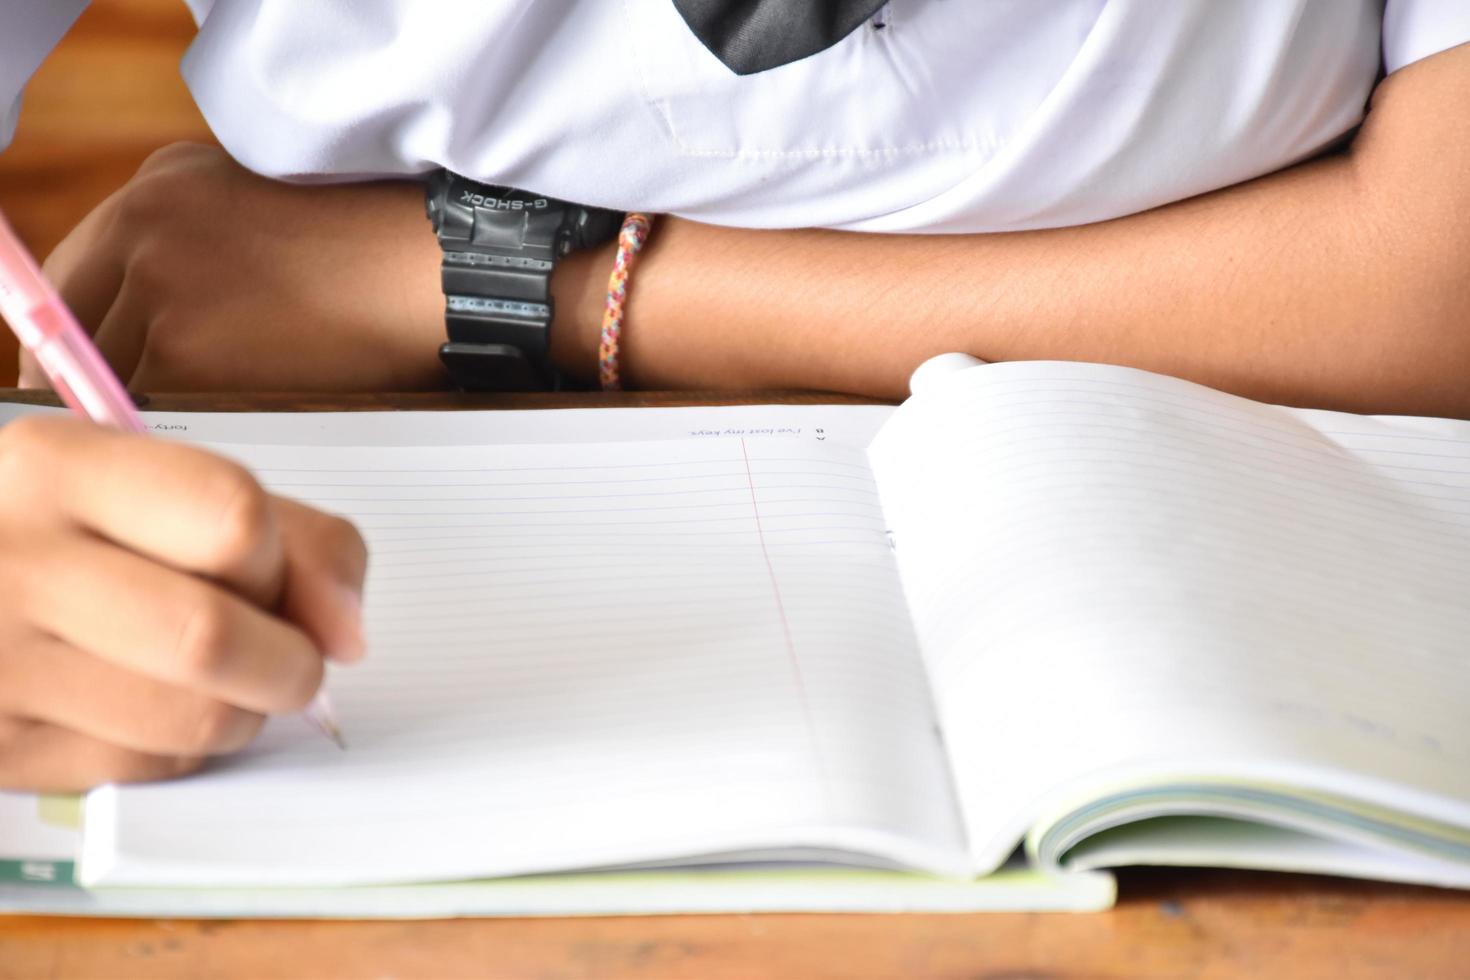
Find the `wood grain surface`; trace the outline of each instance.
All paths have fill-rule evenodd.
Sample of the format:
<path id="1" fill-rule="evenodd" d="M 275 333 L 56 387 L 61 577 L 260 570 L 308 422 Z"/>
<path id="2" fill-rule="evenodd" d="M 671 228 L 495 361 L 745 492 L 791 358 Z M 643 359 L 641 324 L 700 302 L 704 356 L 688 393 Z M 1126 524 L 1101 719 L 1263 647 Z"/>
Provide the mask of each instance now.
<path id="1" fill-rule="evenodd" d="M 34 78 L 27 91 L 16 139 L 0 156 L 0 207 L 32 250 L 43 258 L 80 219 L 126 181 L 153 150 L 179 140 L 209 141 L 212 137 L 179 76 L 178 61 L 193 35 L 194 25 L 182 0 L 93 0 L 92 5 Z M 14 383 L 15 345 L 8 331 L 0 330 L 0 386 Z"/>
<path id="2" fill-rule="evenodd" d="M 1141 869 L 1122 873 L 1119 907 L 1103 913 L 916 915 L 772 915 L 357 922 L 288 921 L 72 920 L 53 918 L 0 918 L 0 980 L 70 977 L 211 980 L 215 978 L 557 978 L 563 980 L 774 978 L 900 978 L 904 980 L 1006 978 L 1410 978 L 1470 976 L 1470 902 L 1463 894 L 1311 877 L 1238 872 Z"/>
<path id="3" fill-rule="evenodd" d="M 1470 977 L 1470 893 L 1326 878 L 1228 871 L 1135 869 L 1120 872 L 1120 905 L 1106 913 L 935 915 L 772 915 L 360 922 L 0 919 L 0 980 L 43 978 L 366 978 L 530 978 L 564 980 L 779 978 L 890 978 L 951 980 L 997 978 L 1148 978 L 1199 977 L 1375 978 Z M 508 408 L 848 400 L 809 393 L 710 394 L 685 392 L 578 395 L 158 396 L 148 406 L 168 410 L 320 410 Z M 48 395 L 0 391 L 0 401 L 47 402 Z"/>

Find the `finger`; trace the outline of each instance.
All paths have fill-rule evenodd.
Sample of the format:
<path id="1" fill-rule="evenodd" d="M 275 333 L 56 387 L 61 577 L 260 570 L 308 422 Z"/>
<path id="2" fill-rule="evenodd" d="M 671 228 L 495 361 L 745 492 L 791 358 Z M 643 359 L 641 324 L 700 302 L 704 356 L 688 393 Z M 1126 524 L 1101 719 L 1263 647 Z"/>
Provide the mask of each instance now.
<path id="1" fill-rule="evenodd" d="M 148 312 L 139 290 L 130 287 L 130 280 L 125 275 L 113 304 L 95 327 L 94 342 L 117 376 L 125 381 L 130 390 L 149 390 L 137 385 L 135 376 L 142 358 L 149 327 Z"/>
<path id="2" fill-rule="evenodd" d="M 162 566 L 106 542 L 80 538 L 55 547 L 35 560 L 36 570 L 18 605 L 29 612 L 32 627 L 123 668 L 250 711 L 268 713 L 301 710 L 311 699 L 321 684 L 324 667 L 321 653 L 307 635 L 209 582 Z"/>
<path id="3" fill-rule="evenodd" d="M 0 692 L 0 711 L 48 723 L 127 749 L 151 755 L 195 758 L 238 751 L 252 740 L 263 724 L 264 716 L 120 668 L 53 638 L 37 636 L 6 653 L 6 685 Z"/>
<path id="4" fill-rule="evenodd" d="M 269 496 L 243 467 L 192 447 L 120 433 L 68 418 L 30 416 L 5 426 L 0 466 L 23 472 L 0 473 L 0 485 L 24 486 L 47 478 L 49 494 L 45 506 L 55 507 L 69 520 L 124 547 L 181 570 L 213 578 L 262 608 L 275 609 L 280 597 L 286 567 L 274 506 Z"/>
<path id="5" fill-rule="evenodd" d="M 127 244 L 111 232 L 120 198 L 118 191 L 90 212 L 53 250 L 44 263 L 42 270 L 89 333 L 95 331 L 111 307 L 121 288 L 126 266 L 123 248 Z"/>
<path id="6" fill-rule="evenodd" d="M 25 349 L 21 347 L 18 358 L 18 386 L 23 389 L 43 389 L 49 387 L 49 382 L 35 358 Z"/>
<path id="7" fill-rule="evenodd" d="M 196 770 L 204 760 L 141 753 L 43 722 L 0 721 L 0 788 L 49 793 L 73 793 L 107 783 L 143 782 L 173 778 Z"/>
<path id="8" fill-rule="evenodd" d="M 362 622 L 362 597 L 369 553 L 361 535 L 350 522 L 280 497 L 276 500 L 287 566 L 281 611 L 291 622 L 302 627 L 331 659 L 345 664 L 359 661 L 367 653 Z"/>

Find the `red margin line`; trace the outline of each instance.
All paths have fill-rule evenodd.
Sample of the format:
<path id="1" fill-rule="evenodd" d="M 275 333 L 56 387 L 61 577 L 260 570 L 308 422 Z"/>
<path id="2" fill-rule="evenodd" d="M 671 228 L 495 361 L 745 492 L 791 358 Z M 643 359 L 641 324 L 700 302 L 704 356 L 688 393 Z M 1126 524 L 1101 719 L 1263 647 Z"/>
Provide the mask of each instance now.
<path id="1" fill-rule="evenodd" d="M 765 539 L 757 495 L 745 439 L 741 438 L 740 443 L 751 499 L 758 538 L 772 587 L 773 594 L 781 621 L 791 670 L 796 687 L 811 750 L 828 806 L 829 818 L 835 818 L 834 804 L 824 758 L 816 735 L 805 681 L 779 584 Z"/>

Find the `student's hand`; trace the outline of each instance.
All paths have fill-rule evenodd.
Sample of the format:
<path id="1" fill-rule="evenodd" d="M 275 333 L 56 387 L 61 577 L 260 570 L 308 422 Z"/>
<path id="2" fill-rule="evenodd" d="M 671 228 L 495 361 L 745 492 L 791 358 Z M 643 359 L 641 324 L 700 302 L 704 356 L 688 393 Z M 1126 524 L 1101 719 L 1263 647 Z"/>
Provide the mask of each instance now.
<path id="1" fill-rule="evenodd" d="M 75 419 L 31 417 L 0 427 L 0 789 L 72 791 L 111 781 L 153 780 L 190 772 L 210 756 L 240 749 L 252 739 L 268 713 L 299 711 L 310 702 L 322 681 L 324 655 L 346 663 L 363 655 L 359 599 L 367 557 L 361 537 L 347 522 L 271 496 L 242 468 L 193 448 L 112 432 Z"/>
<path id="2" fill-rule="evenodd" d="M 264 179 L 244 169 L 219 148 L 181 143 L 155 154 L 131 181 L 88 216 L 50 256 L 45 269 L 123 379 L 133 390 L 266 390 L 317 391 L 433 389 L 447 384 L 436 353 L 444 339 L 443 299 L 439 278 L 440 251 L 424 212 L 422 185 L 411 181 L 334 186 L 295 186 Z M 46 383 L 34 364 L 22 357 L 21 383 L 39 387 Z"/>

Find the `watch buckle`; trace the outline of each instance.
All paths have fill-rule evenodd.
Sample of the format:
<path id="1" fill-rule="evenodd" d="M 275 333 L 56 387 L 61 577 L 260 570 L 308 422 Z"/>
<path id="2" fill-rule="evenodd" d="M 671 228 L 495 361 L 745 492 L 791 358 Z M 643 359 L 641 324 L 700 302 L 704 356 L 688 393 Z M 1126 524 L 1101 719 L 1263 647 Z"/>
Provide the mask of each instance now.
<path id="1" fill-rule="evenodd" d="M 541 391 L 553 387 L 550 382 L 520 349 L 512 345 L 452 342 L 441 345 L 439 352 L 441 361 L 457 386 L 464 391 L 505 391 L 520 392 Z"/>

